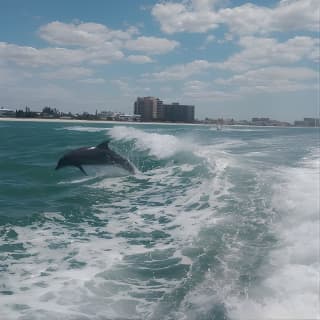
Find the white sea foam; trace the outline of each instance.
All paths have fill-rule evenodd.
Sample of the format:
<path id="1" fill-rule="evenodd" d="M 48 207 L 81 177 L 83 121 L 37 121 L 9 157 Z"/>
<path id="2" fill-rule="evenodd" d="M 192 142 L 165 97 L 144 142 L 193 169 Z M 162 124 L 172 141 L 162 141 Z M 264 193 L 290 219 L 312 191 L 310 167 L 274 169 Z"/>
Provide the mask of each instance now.
<path id="1" fill-rule="evenodd" d="M 80 226 L 86 230 L 82 237 L 76 237 L 72 234 L 79 232 L 53 222 L 47 222 L 42 226 L 35 227 L 31 229 L 24 227 L 16 227 L 15 231 L 18 235 L 18 242 L 22 243 L 30 256 L 11 264 L 10 275 L 5 280 L 7 290 L 12 290 L 14 294 L 1 297 L 2 309 L 0 313 L 3 319 L 24 319 L 23 314 L 28 319 L 35 319 L 37 314 L 48 313 L 47 319 L 63 318 L 68 319 L 73 315 L 83 316 L 86 314 L 74 306 L 87 303 L 90 298 L 90 291 L 86 287 L 86 283 L 95 279 L 96 275 L 103 270 L 109 269 L 116 263 L 121 262 L 123 255 L 119 250 L 119 240 L 113 239 L 105 239 L 94 236 L 95 229 L 86 224 Z M 71 268 L 70 264 L 78 262 L 86 264 L 79 268 Z M 50 214 L 50 218 L 56 218 L 56 214 Z M 135 252 L 133 245 L 132 251 Z M 10 255 L 7 260 L 10 261 Z"/>
<path id="2" fill-rule="evenodd" d="M 261 284 L 249 290 L 247 299 L 243 300 L 232 298 L 228 300 L 230 313 L 233 319 L 320 319 L 319 282 L 320 258 L 319 207 L 319 155 L 316 151 L 302 163 L 300 167 L 283 169 L 280 173 L 283 182 L 274 187 L 273 207 L 278 213 L 278 219 L 274 224 L 275 231 L 279 238 L 279 247 L 270 254 L 269 270 Z"/>
<path id="3" fill-rule="evenodd" d="M 147 150 L 151 156 L 153 156 L 159 159 L 162 159 L 170 157 L 179 152 L 184 151 L 189 151 L 193 149 L 193 145 L 190 141 L 182 140 L 173 135 L 153 133 L 145 133 L 147 132 L 131 127 L 127 127 L 117 126 L 109 129 L 108 135 L 111 135 L 114 139 L 119 140 L 135 140 L 135 143 L 138 149 L 143 150 Z"/>
<path id="4" fill-rule="evenodd" d="M 65 130 L 72 131 L 89 132 L 95 132 L 106 131 L 110 129 L 108 128 L 99 127 L 85 126 L 70 126 L 60 129 L 60 128 L 56 130 Z"/>
<path id="5" fill-rule="evenodd" d="M 257 273 L 263 278 L 260 282 L 251 281 L 248 288 L 243 287 L 240 292 L 237 284 L 241 275 L 241 251 L 246 245 L 238 236 L 236 232 L 227 239 L 228 248 L 219 259 L 221 270 L 218 275 L 212 270 L 208 269 L 204 276 L 204 280 L 187 293 L 177 310 L 164 319 L 196 319 L 213 317 L 214 308 L 226 308 L 226 312 L 231 319 L 320 319 L 319 290 L 319 235 L 319 154 L 313 154 L 304 160 L 300 167 L 294 168 L 284 168 L 270 172 L 254 172 L 260 177 L 257 181 L 257 194 L 251 193 L 250 197 L 264 198 L 265 205 L 270 215 L 266 217 L 269 221 L 260 221 L 264 224 L 269 224 L 278 238 L 278 246 L 269 253 L 267 264 L 261 265 L 261 271 Z M 267 182 L 273 190 L 273 198 L 266 194 L 261 194 L 263 185 Z M 240 160 L 239 164 L 234 158 L 228 165 L 246 165 Z M 217 224 L 227 224 L 228 220 L 221 221 L 217 220 Z M 277 214 L 268 209 L 271 203 Z M 219 203 L 215 203 L 216 207 L 219 207 Z M 203 154 L 208 150 L 202 150 Z M 252 167 L 253 172 L 257 169 Z M 249 168 L 250 163 L 246 163 Z"/>
<path id="6" fill-rule="evenodd" d="M 224 130 L 227 131 L 247 132 L 264 132 L 272 130 L 274 128 L 270 127 L 266 128 L 267 127 L 262 128 L 260 127 L 256 127 L 252 128 L 246 127 L 242 126 L 244 127 L 228 126 L 230 127 L 224 127 Z"/>

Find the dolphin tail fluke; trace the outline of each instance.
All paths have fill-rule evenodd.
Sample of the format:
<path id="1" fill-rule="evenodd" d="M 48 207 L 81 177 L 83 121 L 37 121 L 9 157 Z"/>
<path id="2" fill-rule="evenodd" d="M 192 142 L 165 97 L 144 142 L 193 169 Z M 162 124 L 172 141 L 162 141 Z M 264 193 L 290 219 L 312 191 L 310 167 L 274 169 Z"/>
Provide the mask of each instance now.
<path id="1" fill-rule="evenodd" d="M 124 159 L 122 159 L 124 160 L 119 163 L 121 166 L 123 168 L 132 174 L 135 174 L 135 170 L 132 164 L 128 161 Z"/>

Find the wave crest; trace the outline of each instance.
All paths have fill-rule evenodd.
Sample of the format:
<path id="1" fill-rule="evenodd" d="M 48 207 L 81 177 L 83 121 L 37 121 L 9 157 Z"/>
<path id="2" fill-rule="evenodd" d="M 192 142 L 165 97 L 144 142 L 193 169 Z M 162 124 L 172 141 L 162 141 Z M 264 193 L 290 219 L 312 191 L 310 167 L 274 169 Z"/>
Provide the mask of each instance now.
<path id="1" fill-rule="evenodd" d="M 192 143 L 178 138 L 175 136 L 167 134 L 150 133 L 130 127 L 117 126 L 110 129 L 108 133 L 113 139 L 118 140 L 134 140 L 137 148 L 142 151 L 148 151 L 149 155 L 161 159 L 169 158 L 180 152 L 187 151 L 192 151 L 193 148 Z"/>

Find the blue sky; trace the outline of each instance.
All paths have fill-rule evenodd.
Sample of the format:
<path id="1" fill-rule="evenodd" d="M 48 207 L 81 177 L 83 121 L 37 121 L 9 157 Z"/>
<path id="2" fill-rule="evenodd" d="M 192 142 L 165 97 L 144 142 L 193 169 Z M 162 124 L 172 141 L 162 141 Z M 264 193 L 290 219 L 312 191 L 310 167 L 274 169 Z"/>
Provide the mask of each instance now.
<path id="1" fill-rule="evenodd" d="M 259 116 L 291 121 L 305 117 L 319 116 L 319 24 L 319 3 L 315 0 L 255 1 L 250 2 L 226 0 L 187 0 L 183 1 L 135 0 L 90 0 L 47 1 L 39 0 L 0 0 L 0 105 L 15 109 L 28 105 L 34 110 L 40 110 L 45 106 L 55 107 L 63 111 L 79 112 L 101 110 L 110 110 L 132 113 L 136 96 L 156 96 L 168 103 L 177 101 L 181 103 L 196 105 L 196 118 L 217 117 L 244 119 Z"/>

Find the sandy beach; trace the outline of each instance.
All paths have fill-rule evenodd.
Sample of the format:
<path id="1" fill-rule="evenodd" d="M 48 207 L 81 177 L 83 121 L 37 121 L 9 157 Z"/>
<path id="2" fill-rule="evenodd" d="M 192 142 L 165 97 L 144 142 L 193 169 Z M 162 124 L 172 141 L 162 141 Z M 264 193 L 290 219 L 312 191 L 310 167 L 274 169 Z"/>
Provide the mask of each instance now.
<path id="1" fill-rule="evenodd" d="M 130 124 L 131 125 L 163 125 L 172 126 L 177 125 L 196 126 L 200 126 L 215 127 L 215 124 L 199 123 L 183 123 L 161 122 L 145 122 L 123 121 L 118 121 L 96 120 L 89 120 L 67 119 L 55 119 L 33 118 L 16 118 L 0 117 L 0 121 L 24 122 L 44 122 L 67 123 L 72 123 L 81 124 L 79 123 L 88 124 L 92 123 L 95 124 L 111 124 L 122 125 L 120 124 L 126 125 Z M 288 128 L 305 128 L 307 127 L 291 126 L 262 126 L 254 125 L 236 124 L 234 125 L 225 125 L 222 127 L 239 127 L 244 128 L 248 127 L 269 128 L 279 128 L 283 127 Z"/>

